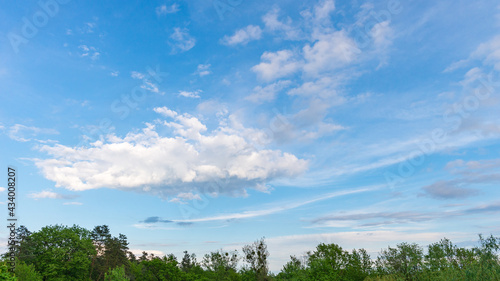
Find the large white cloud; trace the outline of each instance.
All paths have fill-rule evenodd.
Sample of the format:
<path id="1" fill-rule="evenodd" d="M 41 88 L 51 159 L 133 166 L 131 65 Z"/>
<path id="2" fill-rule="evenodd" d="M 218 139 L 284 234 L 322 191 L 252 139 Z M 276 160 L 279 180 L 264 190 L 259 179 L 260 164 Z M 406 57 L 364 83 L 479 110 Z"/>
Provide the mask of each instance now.
<path id="1" fill-rule="evenodd" d="M 243 195 L 248 187 L 262 190 L 262 185 L 276 178 L 295 176 L 307 170 L 307 161 L 290 154 L 278 150 L 258 149 L 252 144 L 252 138 L 247 133 L 248 129 L 221 127 L 211 131 L 195 117 L 188 114 L 175 114 L 166 108 L 156 108 L 156 112 L 167 115 L 175 120 L 170 122 L 158 120 L 153 124 L 148 124 L 141 132 L 132 132 L 123 137 L 109 135 L 87 147 L 71 147 L 59 144 L 42 146 L 41 150 L 50 155 L 47 159 L 36 159 L 35 163 L 41 170 L 46 178 L 55 182 L 57 186 L 77 191 L 100 188 L 111 188 L 149 192 L 165 198 L 193 192 L 193 196 L 208 185 L 212 186 L 210 194 Z M 170 136 L 158 132 L 171 131 Z"/>

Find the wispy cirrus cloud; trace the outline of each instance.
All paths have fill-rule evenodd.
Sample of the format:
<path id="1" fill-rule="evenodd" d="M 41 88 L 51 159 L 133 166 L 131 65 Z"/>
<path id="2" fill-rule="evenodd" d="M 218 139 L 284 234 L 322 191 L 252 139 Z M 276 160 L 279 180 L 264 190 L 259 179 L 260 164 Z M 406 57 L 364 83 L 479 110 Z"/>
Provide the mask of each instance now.
<path id="1" fill-rule="evenodd" d="M 219 215 L 207 217 L 184 220 L 167 220 L 173 222 L 196 223 L 204 222 L 225 221 L 244 219 L 248 219 L 258 217 L 270 215 L 294 209 L 307 205 L 326 200 L 347 195 L 356 194 L 373 191 L 380 187 L 375 186 L 373 187 L 369 187 L 357 189 L 340 191 L 328 193 L 322 195 L 315 198 L 310 199 L 302 201 L 285 204 L 280 204 L 276 207 L 266 208 L 254 211 L 248 211 L 236 213 Z"/>
<path id="2" fill-rule="evenodd" d="M 211 74 L 210 67 L 212 66 L 209 64 L 199 64 L 195 73 L 201 77 Z"/>
<path id="3" fill-rule="evenodd" d="M 156 8 L 155 10 L 157 15 L 159 16 L 163 16 L 169 14 L 178 13 L 176 12 L 180 11 L 179 5 L 176 3 L 167 6 L 166 4 L 161 5 L 157 7 Z"/>
<path id="4" fill-rule="evenodd" d="M 101 53 L 96 47 L 84 45 L 81 45 L 77 47 L 81 50 L 80 56 L 83 57 L 87 57 L 94 61 L 95 60 L 96 60 L 100 57 Z"/>
<path id="5" fill-rule="evenodd" d="M 80 202 L 79 202 L 64 202 L 63 205 L 71 205 L 80 206 L 84 204 Z"/>
<path id="6" fill-rule="evenodd" d="M 140 72 L 134 71 L 131 72 L 131 77 L 134 79 L 141 80 L 143 85 L 139 86 L 143 89 L 153 93 L 158 93 L 162 94 L 164 93 L 160 92 L 158 84 L 155 83 L 151 81 L 150 76 Z"/>
<path id="7" fill-rule="evenodd" d="M 79 197 L 78 195 L 72 194 L 66 194 L 58 193 L 47 190 L 39 192 L 35 193 L 31 193 L 27 196 L 36 200 L 41 199 L 57 199 L 70 200 Z"/>
<path id="8" fill-rule="evenodd" d="M 23 142 L 27 142 L 32 140 L 40 135 L 55 135 L 59 134 L 58 130 L 46 128 L 42 128 L 30 126 L 26 126 L 21 124 L 16 124 L 8 128 L 7 134 L 10 138 L 16 141 Z"/>
<path id="9" fill-rule="evenodd" d="M 495 214 L 500 212 L 500 202 L 496 201 L 486 203 L 474 205 L 473 206 L 461 204 L 454 206 L 445 205 L 444 208 L 439 208 L 427 210 L 409 210 L 406 208 L 403 210 L 392 210 L 393 208 L 386 208 L 383 210 L 373 209 L 349 211 L 344 211 L 340 215 L 338 211 L 332 214 L 323 215 L 310 220 L 311 228 L 347 227 L 364 229 L 369 228 L 396 225 L 408 225 L 417 227 L 420 223 L 448 220 L 458 218 L 468 218 L 469 216 Z"/>
<path id="10" fill-rule="evenodd" d="M 291 81 L 287 80 L 281 80 L 274 83 L 264 86 L 265 87 L 258 86 L 254 88 L 252 94 L 244 98 L 255 103 L 259 103 L 273 101 L 276 97 L 277 94 L 285 89 L 291 85 Z"/>

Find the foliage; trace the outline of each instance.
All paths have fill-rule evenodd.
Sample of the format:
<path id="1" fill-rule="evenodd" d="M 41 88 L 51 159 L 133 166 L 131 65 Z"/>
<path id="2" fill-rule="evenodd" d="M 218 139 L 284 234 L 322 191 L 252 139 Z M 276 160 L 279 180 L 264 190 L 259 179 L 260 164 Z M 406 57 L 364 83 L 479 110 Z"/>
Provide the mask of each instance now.
<path id="1" fill-rule="evenodd" d="M 108 270 L 107 274 L 106 272 L 105 275 L 104 280 L 107 281 L 129 281 L 130 279 L 126 276 L 124 266 L 120 266 L 113 269 Z"/>
<path id="2" fill-rule="evenodd" d="M 242 250 L 244 255 L 244 259 L 250 266 L 248 271 L 255 275 L 255 280 L 259 281 L 264 280 L 269 280 L 268 275 L 268 260 L 269 254 L 266 243 L 264 237 L 259 240 L 254 242 L 253 244 L 244 246 Z M 249 272 L 247 275 L 251 275 Z"/>
<path id="3" fill-rule="evenodd" d="M 33 258 L 28 260 L 45 279 L 50 280 L 83 280 L 88 278 L 90 273 L 91 257 L 95 255 L 95 249 L 91 239 L 89 231 L 78 226 L 68 227 L 56 225 L 42 228 L 39 232 L 35 232 L 30 236 L 31 242 L 30 246 L 32 247 L 29 252 L 33 254 Z"/>
<path id="4" fill-rule="evenodd" d="M 17 258 L 15 273 L 8 272 L 7 254 L 3 254 L 3 261 L 0 261 L 0 280 L 40 281 L 63 280 L 114 280 L 147 281 L 151 280 L 198 281 L 236 281 L 285 280 L 289 281 L 316 280 L 355 280 L 376 281 L 429 280 L 500 280 L 500 262 L 498 254 L 500 247 L 500 238 L 479 236 L 479 242 L 476 247 L 468 248 L 459 247 L 445 238 L 424 248 L 416 244 L 402 243 L 381 250 L 374 262 L 364 249 L 348 251 L 336 244 L 320 244 L 312 251 L 301 257 L 292 256 L 276 276 L 269 272 L 269 254 L 264 238 L 242 248 L 241 257 L 236 250 L 229 252 L 221 250 L 205 254 L 201 262 L 197 261 L 196 256 L 185 251 L 180 263 L 173 254 L 161 257 L 144 252 L 138 258 L 128 251 L 127 237 L 123 233 L 113 238 L 107 225 L 97 226 L 91 231 L 77 226 L 71 227 L 56 225 L 45 227 L 36 232 L 31 232 L 24 226 L 19 228 L 16 233 L 20 242 L 15 254 Z"/>
<path id="5" fill-rule="evenodd" d="M 124 270 L 129 270 L 128 246 L 127 237 L 120 233 L 118 237 L 113 237 L 110 232 L 109 228 L 106 224 L 101 226 L 96 226 L 91 233 L 91 235 L 96 252 L 92 259 L 91 274 L 92 280 L 102 280 L 106 272 L 113 268 L 124 267 Z"/>
<path id="6" fill-rule="evenodd" d="M 309 279 L 320 280 L 363 280 L 370 274 L 372 265 L 370 258 L 366 251 L 364 249 L 354 250 L 350 253 L 344 250 L 337 244 L 326 244 L 322 243 L 317 246 L 316 251 L 308 253 L 308 268 L 307 276 Z"/>
<path id="7" fill-rule="evenodd" d="M 239 276 L 237 272 L 237 266 L 239 259 L 237 251 L 227 252 L 222 250 L 210 253 L 205 255 L 202 264 L 211 280 L 240 280 Z"/>
<path id="8" fill-rule="evenodd" d="M 19 281 L 42 281 L 43 279 L 41 274 L 37 272 L 33 264 L 27 265 L 25 262 L 19 261 L 16 263 L 15 274 Z"/>
<path id="9" fill-rule="evenodd" d="M 282 270 L 278 275 L 276 279 L 279 280 L 288 280 L 292 281 L 305 280 L 307 279 L 307 275 L 306 266 L 305 262 L 294 256 L 290 256 L 291 260 L 284 265 Z"/>
<path id="10" fill-rule="evenodd" d="M 9 271 L 10 266 L 5 261 L 1 261 L 3 262 L 0 262 L 0 280 L 15 281 L 16 281 L 19 279 L 16 277 L 10 272 Z"/>
<path id="11" fill-rule="evenodd" d="M 418 280 L 419 275 L 423 269 L 423 250 L 418 244 L 399 243 L 396 248 L 387 247 L 389 248 L 386 250 L 382 250 L 376 262 L 377 271 L 382 274 L 387 275 L 392 275 L 403 278 L 406 280 Z"/>

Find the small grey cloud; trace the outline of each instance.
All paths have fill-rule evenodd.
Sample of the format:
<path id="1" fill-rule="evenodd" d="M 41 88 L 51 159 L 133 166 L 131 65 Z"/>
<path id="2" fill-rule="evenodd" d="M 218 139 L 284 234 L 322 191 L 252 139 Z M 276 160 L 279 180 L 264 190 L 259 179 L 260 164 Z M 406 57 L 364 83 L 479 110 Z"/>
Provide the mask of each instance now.
<path id="1" fill-rule="evenodd" d="M 422 188 L 426 194 L 423 195 L 438 199 L 454 199 L 465 198 L 479 194 L 477 190 L 468 188 L 460 187 L 456 181 L 438 181 Z"/>
<path id="2" fill-rule="evenodd" d="M 191 222 L 177 222 L 177 225 L 184 226 L 188 226 L 194 224 Z"/>
<path id="3" fill-rule="evenodd" d="M 365 213 L 345 215 L 331 216 L 326 216 L 315 219 L 312 223 L 320 223 L 330 221 L 348 221 L 355 220 L 355 221 L 371 219 L 390 219 L 392 223 L 397 222 L 401 223 L 408 222 L 418 222 L 430 220 L 435 218 L 435 214 L 430 213 L 408 212 L 380 212 L 376 213 Z"/>
<path id="4" fill-rule="evenodd" d="M 328 225 L 328 222 L 333 221 L 367 221 L 357 226 L 362 227 L 370 227 L 404 223 L 413 223 L 427 221 L 453 218 L 486 213 L 489 214 L 500 213 L 500 201 L 490 203 L 457 210 L 434 212 L 405 211 L 403 212 L 388 212 L 366 213 L 343 215 L 333 215 L 320 217 L 310 221 L 313 222 L 311 223 L 320 225 L 324 224 Z"/>
<path id="5" fill-rule="evenodd" d="M 149 217 L 147 218 L 143 221 L 141 222 L 146 223 L 170 223 L 174 221 L 162 219 L 161 218 L 157 216 L 152 216 L 154 217 Z"/>
<path id="6" fill-rule="evenodd" d="M 56 199 L 71 200 L 79 197 L 79 195 L 73 194 L 65 194 L 53 192 L 49 190 L 45 190 L 37 193 L 31 193 L 27 196 L 36 200 L 41 199 Z"/>
<path id="7" fill-rule="evenodd" d="M 464 212 L 470 214 L 483 213 L 500 212 L 500 202 L 496 202 L 488 205 L 483 205 L 468 209 Z"/>

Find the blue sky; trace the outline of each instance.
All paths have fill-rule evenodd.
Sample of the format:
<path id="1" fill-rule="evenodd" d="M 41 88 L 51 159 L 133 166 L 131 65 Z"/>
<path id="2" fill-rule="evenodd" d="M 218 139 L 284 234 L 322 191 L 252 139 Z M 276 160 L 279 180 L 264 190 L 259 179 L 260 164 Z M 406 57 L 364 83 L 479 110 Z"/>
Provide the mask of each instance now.
<path id="1" fill-rule="evenodd" d="M 2 0 L 0 11 L 0 166 L 17 166 L 19 179 L 18 212 L 21 222 L 33 231 L 50 224 L 77 224 L 90 229 L 101 224 L 109 225 L 114 235 L 127 234 L 133 252 L 149 251 L 159 254 L 175 253 L 179 258 L 184 249 L 201 256 L 217 249 L 234 250 L 265 236 L 271 255 L 270 269 L 277 272 L 291 255 L 301 255 L 321 242 L 336 243 L 348 249 L 365 247 L 374 257 L 381 248 L 404 241 L 426 244 L 445 237 L 470 246 L 480 233 L 499 235 L 500 131 L 500 7 L 496 1 L 290 1 L 162 1 L 90 2 L 43 0 L 23 3 Z M 1 192 L 6 213 L 5 172 Z M 8 232 L 2 231 L 2 246 Z"/>

